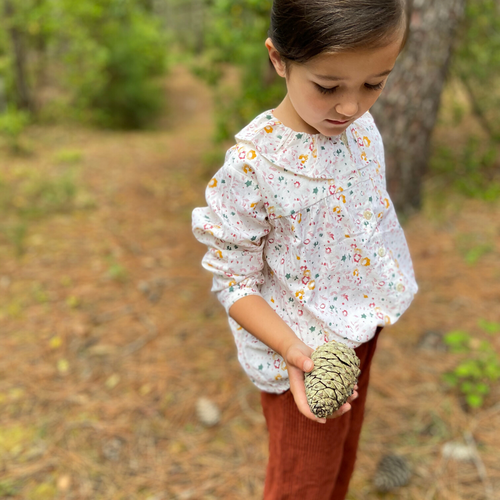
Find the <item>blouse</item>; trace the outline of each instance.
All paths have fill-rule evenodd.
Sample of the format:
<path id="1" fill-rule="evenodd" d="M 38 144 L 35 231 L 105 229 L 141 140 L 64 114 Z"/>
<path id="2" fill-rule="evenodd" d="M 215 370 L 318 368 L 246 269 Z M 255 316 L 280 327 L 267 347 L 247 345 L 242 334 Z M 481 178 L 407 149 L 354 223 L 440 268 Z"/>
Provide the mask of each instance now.
<path id="1" fill-rule="evenodd" d="M 371 115 L 367 113 L 357 120 L 340 136 L 329 137 L 318 134 L 297 133 L 283 124 L 269 110 L 258 116 L 236 136 L 236 144 L 227 151 L 224 165 L 210 181 L 206 190 L 207 207 L 194 209 L 192 219 L 194 236 L 209 248 L 202 261 L 203 267 L 213 273 L 213 290 L 227 311 L 240 298 L 250 295 L 261 295 L 304 343 L 314 349 L 327 341 L 339 341 L 353 348 L 372 339 L 378 326 L 393 324 L 409 306 L 417 289 L 411 260 L 406 240 L 386 188 L 383 142 Z M 281 356 L 229 318 L 241 365 L 256 386 L 265 392 L 282 393 L 289 388 L 287 367 Z"/>

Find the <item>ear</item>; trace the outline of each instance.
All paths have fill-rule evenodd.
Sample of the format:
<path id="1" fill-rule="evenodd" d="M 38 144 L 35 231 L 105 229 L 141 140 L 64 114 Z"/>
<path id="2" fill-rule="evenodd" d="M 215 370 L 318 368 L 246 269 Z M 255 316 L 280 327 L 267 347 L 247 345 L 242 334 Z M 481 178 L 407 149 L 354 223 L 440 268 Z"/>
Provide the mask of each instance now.
<path id="1" fill-rule="evenodd" d="M 284 63 L 279 53 L 274 46 L 271 39 L 267 38 L 265 45 L 268 51 L 270 59 L 278 75 L 284 78 L 286 77 L 286 68 Z"/>

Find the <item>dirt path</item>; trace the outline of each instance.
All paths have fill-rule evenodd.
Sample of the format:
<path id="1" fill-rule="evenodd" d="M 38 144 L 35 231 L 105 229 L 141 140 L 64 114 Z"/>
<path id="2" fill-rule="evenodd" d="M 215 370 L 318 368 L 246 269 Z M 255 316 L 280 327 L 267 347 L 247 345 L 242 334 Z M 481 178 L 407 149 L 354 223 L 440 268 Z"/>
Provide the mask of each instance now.
<path id="1" fill-rule="evenodd" d="M 209 293 L 210 277 L 199 266 L 204 250 L 190 234 L 191 208 L 203 204 L 203 189 L 209 173 L 202 159 L 211 148 L 211 106 L 208 91 L 181 68 L 168 79 L 171 111 L 161 130 L 129 134 L 58 128 L 32 131 L 33 157 L 11 159 L 2 171 L 8 181 L 35 183 L 70 170 L 78 181 L 70 211 L 43 216 L 26 222 L 22 256 L 16 256 L 13 238 L 0 238 L 0 498 L 28 499 L 155 499 L 258 499 L 261 495 L 267 450 L 264 425 L 258 403 L 259 395 L 241 372 L 222 309 Z M 370 480 L 379 456 L 393 451 L 403 455 L 411 462 L 414 473 L 410 485 L 388 499 L 482 499 L 486 488 L 473 461 L 443 460 L 442 446 L 449 441 L 464 442 L 463 432 L 471 430 L 491 484 L 497 492 L 500 487 L 500 412 L 498 387 L 491 392 L 481 410 L 467 413 L 457 396 L 441 383 L 441 373 L 455 366 L 460 356 L 444 351 L 441 335 L 459 327 L 488 342 L 500 353 L 500 335 L 487 335 L 477 321 L 500 322 L 500 227 L 499 206 L 459 200 L 440 205 L 437 198 L 405 226 L 421 289 L 412 308 L 396 326 L 385 330 L 376 359 L 363 439 L 351 494 L 352 500 L 375 498 Z M 197 398 L 208 395 L 223 412 L 219 425 L 205 429 L 193 413 Z"/>

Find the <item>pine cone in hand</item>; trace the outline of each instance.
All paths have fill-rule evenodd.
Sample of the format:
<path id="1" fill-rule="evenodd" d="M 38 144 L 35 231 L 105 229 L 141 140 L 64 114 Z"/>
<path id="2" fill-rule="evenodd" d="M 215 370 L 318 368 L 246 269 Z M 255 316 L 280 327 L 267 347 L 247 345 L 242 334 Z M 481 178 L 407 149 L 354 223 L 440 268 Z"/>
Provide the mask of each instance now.
<path id="1" fill-rule="evenodd" d="M 406 460 L 402 457 L 397 455 L 386 455 L 382 457 L 377 466 L 373 481 L 375 488 L 380 492 L 387 492 L 407 484 L 410 480 L 411 472 Z"/>
<path id="2" fill-rule="evenodd" d="M 354 350 L 338 342 L 329 342 L 315 349 L 311 356 L 315 366 L 312 371 L 305 374 L 305 386 L 308 403 L 313 414 L 320 418 L 326 417 L 332 414 L 342 406 L 352 394 L 360 372 L 360 361 Z"/>

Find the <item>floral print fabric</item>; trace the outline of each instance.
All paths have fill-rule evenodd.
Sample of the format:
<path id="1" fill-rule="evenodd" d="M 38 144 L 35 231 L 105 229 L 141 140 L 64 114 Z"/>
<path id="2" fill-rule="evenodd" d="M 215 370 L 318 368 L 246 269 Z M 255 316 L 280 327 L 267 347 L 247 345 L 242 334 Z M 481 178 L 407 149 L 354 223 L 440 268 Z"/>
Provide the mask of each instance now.
<path id="1" fill-rule="evenodd" d="M 283 125 L 269 111 L 260 115 L 236 136 L 236 145 L 227 152 L 225 163 L 210 182 L 206 191 L 208 207 L 195 209 L 193 213 L 193 231 L 198 240 L 209 247 L 202 264 L 214 274 L 212 289 L 227 310 L 240 298 L 253 294 L 261 295 L 302 340 L 313 349 L 328 341 L 340 341 L 353 348 L 373 338 L 377 327 L 394 323 L 409 306 L 417 289 L 407 243 L 385 186 L 385 170 L 382 140 L 370 114 L 366 114 L 351 125 L 343 135 L 335 137 L 297 133 Z M 270 393 L 281 393 L 289 388 L 285 363 L 280 356 L 229 318 L 241 365 L 258 388 Z"/>

